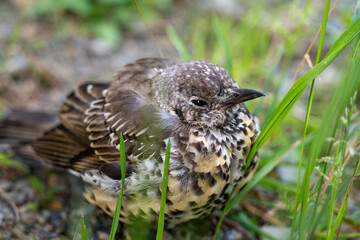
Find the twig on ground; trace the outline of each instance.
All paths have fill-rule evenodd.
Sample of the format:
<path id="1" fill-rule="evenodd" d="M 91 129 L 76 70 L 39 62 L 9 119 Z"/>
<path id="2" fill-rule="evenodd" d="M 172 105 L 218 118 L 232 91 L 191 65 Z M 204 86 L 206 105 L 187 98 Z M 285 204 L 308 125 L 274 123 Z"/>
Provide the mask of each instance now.
<path id="1" fill-rule="evenodd" d="M 18 208 L 14 202 L 9 198 L 8 194 L 4 191 L 2 190 L 4 189 L 0 188 L 0 197 L 4 199 L 12 209 L 14 211 L 15 221 L 18 222 L 20 221 L 20 213 Z"/>

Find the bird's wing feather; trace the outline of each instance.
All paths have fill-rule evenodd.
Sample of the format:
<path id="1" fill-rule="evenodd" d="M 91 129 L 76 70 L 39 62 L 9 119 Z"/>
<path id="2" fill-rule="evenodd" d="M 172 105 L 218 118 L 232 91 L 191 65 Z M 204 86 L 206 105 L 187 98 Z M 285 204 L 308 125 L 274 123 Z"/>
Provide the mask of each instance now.
<path id="1" fill-rule="evenodd" d="M 177 126 L 176 118 L 164 110 L 160 109 L 142 95 L 147 93 L 141 89 L 156 73 L 152 70 L 165 68 L 173 65 L 171 61 L 164 59 L 140 59 L 135 63 L 125 66 L 114 80 L 110 88 L 108 84 L 98 84 L 90 83 L 79 86 L 74 92 L 69 95 L 63 105 L 59 114 L 61 125 L 49 131 L 32 146 L 34 150 L 45 163 L 63 168 L 73 169 L 80 172 L 92 169 L 99 169 L 105 162 L 109 165 L 119 160 L 119 138 L 121 132 L 124 136 L 127 156 L 127 161 L 132 165 L 141 160 L 153 156 L 158 158 L 160 149 L 163 145 L 162 140 L 170 136 Z M 102 171 L 106 171 L 112 167 L 105 167 Z M 135 86 L 139 86 L 139 91 Z"/>
<path id="2" fill-rule="evenodd" d="M 141 97 L 136 92 L 116 90 L 108 90 L 105 94 L 104 98 L 94 101 L 86 112 L 86 117 L 84 121 L 87 125 L 86 129 L 89 133 L 89 138 L 91 141 L 91 146 L 102 160 L 106 162 L 114 161 L 119 159 L 119 140 L 121 132 L 124 137 L 126 152 L 129 162 L 134 162 L 143 160 L 153 156 L 158 157 L 162 146 L 162 141 L 170 136 L 174 133 L 177 127 L 177 122 L 176 118 L 153 104 L 152 102 Z"/>
<path id="3" fill-rule="evenodd" d="M 84 122 L 85 115 L 84 114 L 90 105 L 93 101 L 103 97 L 102 92 L 109 87 L 108 83 L 88 83 L 78 86 L 72 93 L 68 95 L 60 110 L 59 115 L 60 120 L 63 125 L 72 133 L 79 138 L 85 143 L 89 143 L 88 137 L 88 133 L 86 130 L 86 125 Z"/>
<path id="4" fill-rule="evenodd" d="M 44 163 L 53 167 L 56 167 L 68 169 L 73 169 L 80 172 L 90 169 L 99 168 L 103 163 L 95 153 L 94 150 L 89 147 L 90 143 L 86 129 L 86 125 L 83 121 L 85 117 L 84 112 L 88 109 L 91 102 L 102 96 L 102 91 L 107 88 L 110 84 L 96 83 L 88 83 L 80 86 L 73 92 L 69 94 L 66 100 L 63 104 L 59 113 L 60 124 L 47 132 L 31 145 L 36 154 Z"/>

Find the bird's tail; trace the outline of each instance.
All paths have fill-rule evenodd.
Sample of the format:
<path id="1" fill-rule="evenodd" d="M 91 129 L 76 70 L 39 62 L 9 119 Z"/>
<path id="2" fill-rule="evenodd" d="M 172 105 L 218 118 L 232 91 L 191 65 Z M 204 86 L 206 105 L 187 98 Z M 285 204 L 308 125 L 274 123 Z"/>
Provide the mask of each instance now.
<path id="1" fill-rule="evenodd" d="M 13 111 L 6 117 L 0 123 L 0 152 L 9 151 L 14 151 L 18 155 L 30 157 L 34 157 L 33 153 L 29 145 L 37 139 L 46 131 L 52 128 L 58 124 L 58 120 L 56 116 L 49 114 L 40 112 L 18 111 Z"/>

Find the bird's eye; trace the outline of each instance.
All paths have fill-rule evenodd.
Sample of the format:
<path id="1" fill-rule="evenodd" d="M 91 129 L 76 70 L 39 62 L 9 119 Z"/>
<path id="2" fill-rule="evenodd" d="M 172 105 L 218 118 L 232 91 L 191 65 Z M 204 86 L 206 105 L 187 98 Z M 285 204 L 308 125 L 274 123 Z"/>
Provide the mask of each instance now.
<path id="1" fill-rule="evenodd" d="M 199 99 L 194 99 L 190 101 L 194 104 L 194 105 L 202 107 L 207 105 L 207 102 L 203 100 Z"/>

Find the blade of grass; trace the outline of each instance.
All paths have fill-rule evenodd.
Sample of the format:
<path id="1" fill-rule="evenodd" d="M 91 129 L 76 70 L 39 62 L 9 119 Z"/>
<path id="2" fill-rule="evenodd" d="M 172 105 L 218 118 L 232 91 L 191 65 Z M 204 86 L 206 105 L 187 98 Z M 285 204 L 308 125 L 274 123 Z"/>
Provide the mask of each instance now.
<path id="1" fill-rule="evenodd" d="M 232 59 L 230 55 L 230 53 L 229 48 L 224 36 L 223 32 L 222 32 L 218 18 L 214 15 L 212 15 L 212 22 L 214 30 L 218 40 L 221 45 L 222 48 L 225 55 L 226 63 L 226 67 L 228 72 L 230 76 L 233 76 Z"/>
<path id="2" fill-rule="evenodd" d="M 13 168 L 20 170 L 24 172 L 29 172 L 29 167 L 26 165 L 22 163 L 11 159 L 7 156 L 4 153 L 0 152 L 0 166 L 8 167 Z"/>
<path id="3" fill-rule="evenodd" d="M 297 191 L 295 204 L 293 214 L 293 219 L 296 219 L 297 211 L 297 207 L 300 201 L 300 196 L 304 196 L 300 192 L 300 183 L 301 179 L 300 177 L 302 165 L 303 156 L 305 143 L 305 139 L 307 131 L 313 99 L 314 88 L 315 82 L 314 78 L 312 81 L 309 98 L 307 108 L 303 133 L 302 144 L 300 155 L 298 175 Z M 319 43 L 316 60 L 315 65 L 317 65 L 320 59 L 322 48 L 324 42 L 326 29 L 330 6 L 330 0 L 327 0 L 325 6 L 321 31 L 320 34 Z M 305 220 L 305 216 L 303 211 L 301 211 L 300 220 L 300 224 L 299 239 L 303 239 L 304 229 Z M 293 221 L 291 232 L 291 236 L 293 236 L 293 232 L 295 224 L 295 221 Z M 307 191 L 307 195 L 309 194 Z M 307 202 L 306 205 L 307 208 Z M 306 176 L 309 177 L 311 176 Z"/>
<path id="4" fill-rule="evenodd" d="M 81 230 L 81 239 L 84 240 L 88 240 L 88 236 L 86 226 L 84 220 L 84 216 L 83 214 L 80 220 Z"/>
<path id="5" fill-rule="evenodd" d="M 317 213 L 322 187 L 324 180 L 324 178 L 328 169 L 328 163 L 326 162 L 323 167 L 321 173 L 321 174 L 319 179 L 313 188 L 314 190 L 317 189 L 317 193 L 315 203 L 313 214 L 314 216 L 312 220 L 313 223 L 314 223 L 318 222 L 320 217 L 325 215 L 321 213 L 325 210 L 322 210 Z M 334 125 L 332 134 L 331 135 L 331 140 L 330 140 L 326 156 L 330 157 L 331 152 L 333 145 L 335 141 L 334 139 L 336 132 L 338 124 L 338 120 L 337 120 Z M 317 224 L 312 224 L 310 236 L 311 239 L 314 234 L 316 229 L 316 225 Z M 323 203 L 322 206 L 324 207 L 326 204 Z"/>
<path id="6" fill-rule="evenodd" d="M 113 219 L 112 226 L 110 234 L 110 240 L 113 240 L 115 237 L 116 231 L 118 226 L 121 208 L 122 203 L 122 199 L 124 187 L 125 177 L 126 169 L 126 165 L 125 148 L 124 141 L 122 133 L 120 135 L 120 154 L 121 174 L 121 180 L 122 178 L 121 188 L 116 207 L 115 212 Z"/>
<path id="7" fill-rule="evenodd" d="M 190 55 L 185 45 L 179 36 L 171 26 L 169 26 L 166 28 L 167 34 L 168 36 L 178 52 L 179 52 L 181 57 L 183 60 L 184 61 L 190 61 L 191 59 Z"/>
<path id="8" fill-rule="evenodd" d="M 351 24 L 360 18 L 360 0 L 357 0 L 357 1 L 353 9 L 353 12 L 351 20 Z M 354 53 L 357 52 L 356 47 L 357 49 L 359 42 L 360 44 L 359 37 L 355 40 L 357 41 L 354 41 L 352 45 L 353 51 Z"/>
<path id="9" fill-rule="evenodd" d="M 340 160 L 336 162 L 335 161 L 332 189 L 332 193 L 331 197 L 333 197 L 334 194 L 334 198 L 331 198 L 331 203 L 330 207 L 331 209 L 330 213 L 330 217 L 328 218 L 327 239 L 335 239 L 334 237 L 336 229 L 337 229 L 337 225 L 332 226 L 333 220 L 333 210 L 336 206 L 335 207 L 336 201 L 336 194 L 338 194 L 337 188 L 341 181 L 342 169 L 344 169 L 343 164 L 345 157 L 346 147 L 348 139 L 350 123 L 351 121 L 351 111 L 348 111 L 348 108 L 345 108 L 345 116 L 346 120 L 342 122 L 341 126 L 344 125 L 345 127 L 345 136 L 341 139 L 342 127 L 340 127 L 339 139 L 339 143 L 336 156 Z M 338 223 L 339 225 L 342 219 L 343 218 L 339 218 L 339 213 L 336 218 L 337 220 L 338 218 Z M 347 202 L 346 198 L 343 200 Z"/>
<path id="10" fill-rule="evenodd" d="M 170 158 L 170 150 L 171 146 L 170 141 L 170 137 L 167 144 L 167 146 L 165 159 L 164 166 L 163 179 L 162 186 L 161 199 L 159 215 L 158 224 L 156 240 L 161 240 L 163 235 L 164 223 L 165 208 L 166 202 L 167 185 L 168 179 L 169 162 Z"/>
<path id="11" fill-rule="evenodd" d="M 352 189 L 353 184 L 359 171 L 360 166 L 360 162 L 359 160 L 356 168 L 354 172 L 353 178 L 351 180 L 346 192 L 346 194 L 342 203 L 334 224 L 330 234 L 329 237 L 329 239 L 335 239 L 335 232 L 340 226 L 342 220 L 343 220 L 348 204 L 350 193 Z M 337 232 L 337 236 L 339 235 Z M 336 238 L 337 240 L 337 237 Z"/>
<path id="12" fill-rule="evenodd" d="M 46 187 L 44 183 L 37 177 L 32 175 L 32 176 L 29 177 L 30 182 L 33 187 L 37 190 L 39 194 L 43 197 L 46 195 Z"/>
<path id="13" fill-rule="evenodd" d="M 76 227 L 72 240 L 75 240 L 77 235 L 78 230 L 80 223 L 80 221 L 79 221 Z"/>
<path id="14" fill-rule="evenodd" d="M 337 165 L 339 164 L 339 160 L 336 160 L 334 164 L 334 172 L 332 180 L 331 194 L 330 201 L 329 215 L 328 219 L 327 228 L 327 235 L 326 239 L 330 240 L 329 239 L 329 235 L 330 235 L 333 217 L 335 205 L 335 198 L 337 189 L 338 181 L 336 171 Z M 342 129 L 342 123 L 340 126 L 340 131 L 338 136 L 338 140 L 339 144 L 337 145 L 335 157 L 337 159 L 339 159 L 339 153 L 341 145 L 340 143 L 341 139 Z"/>
<path id="15" fill-rule="evenodd" d="M 360 235 L 360 233 L 345 233 L 343 234 L 339 234 L 339 238 L 342 239 L 359 239 Z M 326 234 L 318 232 L 316 234 L 315 232 L 316 239 L 321 238 L 319 239 L 324 239 L 326 238 Z"/>

